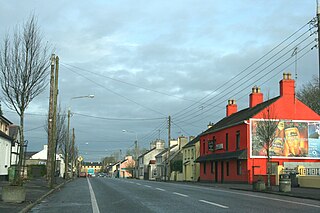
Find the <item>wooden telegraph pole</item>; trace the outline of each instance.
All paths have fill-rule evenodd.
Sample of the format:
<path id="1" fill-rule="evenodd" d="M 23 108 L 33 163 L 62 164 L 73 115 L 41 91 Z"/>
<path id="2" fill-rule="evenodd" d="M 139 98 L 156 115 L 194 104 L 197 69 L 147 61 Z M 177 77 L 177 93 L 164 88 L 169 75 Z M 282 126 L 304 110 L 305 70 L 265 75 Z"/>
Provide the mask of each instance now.
<path id="1" fill-rule="evenodd" d="M 72 152 L 70 161 L 71 163 L 71 176 L 73 179 L 73 171 L 75 159 L 74 160 L 75 156 L 75 147 L 74 149 L 75 141 L 75 132 L 73 127 L 72 132 Z"/>
<path id="2" fill-rule="evenodd" d="M 168 152 L 167 161 L 167 178 L 169 182 L 170 180 L 170 159 L 169 161 L 170 155 L 170 148 L 171 132 L 171 116 L 169 116 L 168 119 L 168 150 L 167 154 Z"/>
<path id="3" fill-rule="evenodd" d="M 53 119 L 54 115 L 53 111 L 54 99 L 54 70 L 55 60 L 55 56 L 56 55 L 52 54 L 51 60 L 51 64 L 50 83 L 50 91 L 49 106 L 48 125 L 48 136 L 47 155 L 47 175 L 48 187 L 52 188 L 53 186 L 52 168 L 53 166 L 52 158 L 53 152 Z"/>

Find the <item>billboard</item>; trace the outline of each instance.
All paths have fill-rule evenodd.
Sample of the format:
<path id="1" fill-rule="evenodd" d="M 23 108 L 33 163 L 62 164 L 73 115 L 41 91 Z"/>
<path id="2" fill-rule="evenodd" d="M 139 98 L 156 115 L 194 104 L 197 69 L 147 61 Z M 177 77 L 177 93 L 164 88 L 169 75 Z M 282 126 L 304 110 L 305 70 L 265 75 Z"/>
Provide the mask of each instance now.
<path id="1" fill-rule="evenodd" d="M 259 120 L 251 119 L 251 157 L 267 157 L 267 146 L 264 141 L 257 136 L 257 128 L 258 128 L 276 125 L 275 132 L 273 139 L 274 139 L 270 145 L 269 153 L 271 157 L 276 158 L 276 157 L 283 158 L 305 158 L 320 159 L 320 121 L 299 121 L 265 120 Z"/>

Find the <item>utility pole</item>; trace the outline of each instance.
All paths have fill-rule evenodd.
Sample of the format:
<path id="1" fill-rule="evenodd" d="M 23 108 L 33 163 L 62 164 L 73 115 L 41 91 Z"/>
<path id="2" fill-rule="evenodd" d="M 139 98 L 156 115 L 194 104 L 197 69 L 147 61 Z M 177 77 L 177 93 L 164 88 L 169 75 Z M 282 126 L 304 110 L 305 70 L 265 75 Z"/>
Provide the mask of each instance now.
<path id="1" fill-rule="evenodd" d="M 72 130 L 72 154 L 70 162 L 71 160 L 71 176 L 73 179 L 73 172 L 74 164 L 75 158 L 74 160 L 75 152 L 74 146 L 75 144 L 75 136 L 74 127 Z"/>
<path id="2" fill-rule="evenodd" d="M 320 44 L 319 46 L 320 42 L 320 8 L 318 0 L 317 1 L 317 28 L 318 28 L 317 30 L 318 34 L 317 32 L 318 36 L 318 64 L 319 74 L 318 79 L 319 89 L 320 91 Z"/>
<path id="3" fill-rule="evenodd" d="M 69 148 L 70 132 L 70 107 L 68 110 L 68 116 L 67 114 L 68 118 L 67 131 L 67 138 L 65 142 L 65 179 L 68 179 L 68 156 Z"/>
<path id="4" fill-rule="evenodd" d="M 168 119 L 168 150 L 167 154 L 168 152 L 167 163 L 167 169 L 168 181 L 170 181 L 170 159 L 169 161 L 170 153 L 170 148 L 171 132 L 171 116 L 169 116 Z"/>
<path id="5" fill-rule="evenodd" d="M 51 60 L 51 64 L 50 83 L 50 89 L 49 106 L 48 125 L 48 136 L 47 155 L 47 175 L 48 187 L 52 188 L 53 187 L 52 166 L 53 168 L 52 156 L 54 151 L 53 150 L 53 119 L 54 115 L 53 111 L 54 99 L 54 70 L 55 60 L 55 56 L 56 55 L 52 54 Z"/>
<path id="6" fill-rule="evenodd" d="M 51 184 L 51 189 L 53 186 L 55 174 L 56 156 L 57 132 L 57 125 L 56 127 L 57 119 L 57 106 L 58 88 L 58 81 L 59 63 L 59 58 L 57 55 L 55 58 L 55 69 L 54 86 L 54 90 L 53 95 L 54 93 L 53 102 L 53 110 L 52 129 L 52 152 L 51 159 L 52 165 L 51 172 L 52 180 L 51 178 L 52 183 Z"/>

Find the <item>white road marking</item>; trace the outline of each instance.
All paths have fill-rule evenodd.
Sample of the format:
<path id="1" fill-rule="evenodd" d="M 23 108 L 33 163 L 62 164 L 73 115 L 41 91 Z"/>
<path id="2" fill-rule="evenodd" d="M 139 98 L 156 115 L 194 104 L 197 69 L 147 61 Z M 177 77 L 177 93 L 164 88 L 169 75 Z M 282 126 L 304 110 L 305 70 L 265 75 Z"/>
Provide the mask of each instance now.
<path id="1" fill-rule="evenodd" d="M 228 208 L 230 207 L 219 204 L 211 202 L 204 200 L 199 200 L 199 202 L 201 202 L 212 205 L 222 208 Z"/>
<path id="2" fill-rule="evenodd" d="M 140 186 L 142 184 L 139 183 L 135 183 Z"/>
<path id="3" fill-rule="evenodd" d="M 129 183 L 133 184 L 133 182 L 129 181 Z"/>
<path id="4" fill-rule="evenodd" d="M 178 195 L 184 197 L 190 197 L 187 195 L 175 192 L 173 192 L 173 194 Z"/>
<path id="5" fill-rule="evenodd" d="M 92 209 L 93 213 L 100 213 L 96 198 L 94 193 L 93 189 L 89 180 L 89 178 L 87 178 L 88 183 L 89 187 L 90 194 L 92 206 Z"/>
<path id="6" fill-rule="evenodd" d="M 166 191 L 164 189 L 160 188 L 156 188 L 156 190 L 162 191 Z"/>
<path id="7" fill-rule="evenodd" d="M 151 188 L 151 186 L 147 185 L 143 185 L 146 187 Z"/>
<path id="8" fill-rule="evenodd" d="M 256 195 L 245 193 L 237 192 L 233 191 L 229 191 L 220 189 L 214 189 L 208 188 L 205 190 L 218 191 L 231 194 L 243 195 L 245 196 L 257 198 L 263 199 L 276 201 L 281 202 L 294 204 L 306 206 L 318 208 L 320 208 L 320 205 L 310 204 L 306 203 L 298 202 L 287 200 L 276 198 L 268 197 L 264 196 Z M 193 186 L 187 186 L 186 184 L 185 188 L 186 187 L 194 188 L 203 189 L 203 187 Z"/>

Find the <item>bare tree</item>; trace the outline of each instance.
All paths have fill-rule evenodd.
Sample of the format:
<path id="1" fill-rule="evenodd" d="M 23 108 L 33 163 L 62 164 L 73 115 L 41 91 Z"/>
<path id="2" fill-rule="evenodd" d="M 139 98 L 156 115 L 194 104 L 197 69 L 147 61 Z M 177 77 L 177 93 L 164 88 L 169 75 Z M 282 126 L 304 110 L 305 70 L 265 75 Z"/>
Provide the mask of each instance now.
<path id="1" fill-rule="evenodd" d="M 318 79 L 314 76 L 312 81 L 307 83 L 308 84 L 303 85 L 302 89 L 297 92 L 297 98 L 300 100 L 313 110 L 319 114 L 320 114 L 320 90 L 318 82 Z"/>
<path id="2" fill-rule="evenodd" d="M 20 149 L 18 165 L 17 169 L 19 174 L 15 179 L 14 183 L 18 185 L 22 185 L 21 170 L 24 153 L 24 115 L 27 107 L 34 98 L 44 91 L 48 83 L 47 80 L 50 56 L 49 52 L 49 48 L 47 44 L 43 44 L 42 37 L 40 33 L 36 18 L 33 14 L 21 27 L 16 28 L 12 36 L 7 35 L 0 50 L 0 80 L 3 97 L 7 106 L 16 111 L 20 118 Z"/>
<path id="3" fill-rule="evenodd" d="M 260 142 L 259 145 L 263 147 L 266 150 L 267 160 L 266 166 L 267 170 L 267 187 L 270 188 L 271 184 L 270 175 L 271 171 L 270 164 L 270 148 L 272 147 L 274 140 L 278 137 L 277 132 L 277 130 L 279 122 L 280 121 L 276 120 L 274 116 L 271 116 L 275 113 L 271 110 L 273 109 L 269 107 L 265 110 L 267 110 L 263 115 L 263 120 L 257 122 L 256 131 L 256 136 Z"/>

